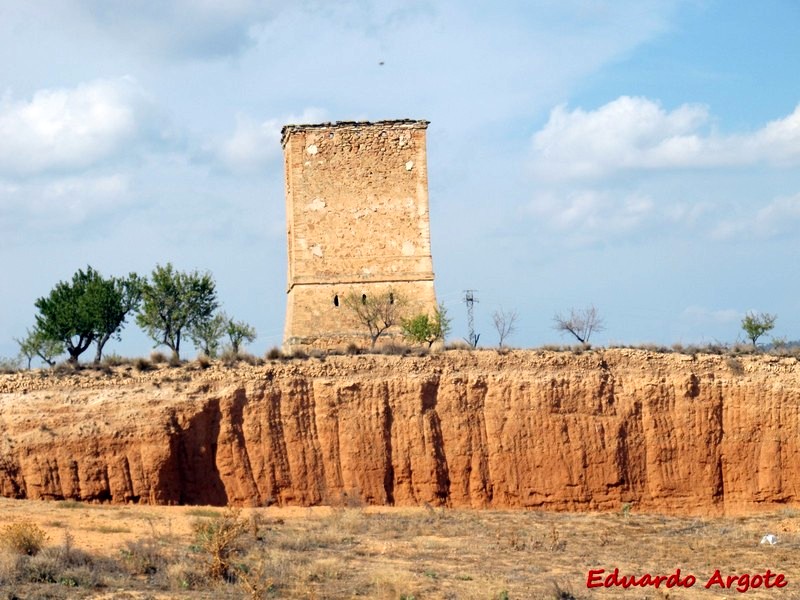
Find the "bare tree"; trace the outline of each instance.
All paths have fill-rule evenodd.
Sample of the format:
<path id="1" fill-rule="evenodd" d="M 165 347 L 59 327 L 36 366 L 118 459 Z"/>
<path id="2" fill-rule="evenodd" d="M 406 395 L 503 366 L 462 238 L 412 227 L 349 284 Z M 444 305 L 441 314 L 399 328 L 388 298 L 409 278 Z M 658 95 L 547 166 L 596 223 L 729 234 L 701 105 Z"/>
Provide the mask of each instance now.
<path id="1" fill-rule="evenodd" d="M 518 318 L 518 314 L 516 310 L 505 311 L 502 307 L 498 310 L 494 311 L 492 315 L 493 323 L 499 337 L 499 347 L 503 347 L 505 339 L 511 336 L 516 330 L 516 323 Z"/>
<path id="2" fill-rule="evenodd" d="M 561 313 L 557 313 L 553 319 L 555 323 L 553 327 L 560 332 L 566 332 L 572 334 L 581 343 L 588 343 L 591 336 L 594 332 L 603 331 L 605 328 L 603 319 L 599 315 L 597 309 L 591 304 L 588 308 L 578 310 L 571 308 L 569 317 L 565 317 Z"/>
<path id="3" fill-rule="evenodd" d="M 398 297 L 390 290 L 382 294 L 360 294 L 352 292 L 345 296 L 343 300 L 344 306 L 350 310 L 355 320 L 361 325 L 367 327 L 371 341 L 371 348 L 374 348 L 379 337 L 388 329 L 401 320 L 403 304 L 402 299 Z"/>

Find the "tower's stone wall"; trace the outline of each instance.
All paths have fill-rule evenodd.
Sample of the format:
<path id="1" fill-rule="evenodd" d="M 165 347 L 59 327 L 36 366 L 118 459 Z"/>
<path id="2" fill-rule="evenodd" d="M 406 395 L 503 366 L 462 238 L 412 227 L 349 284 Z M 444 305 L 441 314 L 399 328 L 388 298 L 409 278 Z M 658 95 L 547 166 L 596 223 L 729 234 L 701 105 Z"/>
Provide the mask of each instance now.
<path id="1" fill-rule="evenodd" d="M 284 344 L 288 348 L 333 348 L 355 343 L 362 345 L 367 341 L 366 328 L 358 323 L 343 301 L 350 294 L 366 295 L 392 293 L 404 302 L 406 314 L 432 313 L 436 305 L 430 244 L 425 136 L 427 121 L 384 121 L 371 123 L 344 123 L 285 126 L 282 133 L 285 161 L 288 242 L 288 292 Z M 389 331 L 386 340 L 397 336 L 397 327 Z"/>

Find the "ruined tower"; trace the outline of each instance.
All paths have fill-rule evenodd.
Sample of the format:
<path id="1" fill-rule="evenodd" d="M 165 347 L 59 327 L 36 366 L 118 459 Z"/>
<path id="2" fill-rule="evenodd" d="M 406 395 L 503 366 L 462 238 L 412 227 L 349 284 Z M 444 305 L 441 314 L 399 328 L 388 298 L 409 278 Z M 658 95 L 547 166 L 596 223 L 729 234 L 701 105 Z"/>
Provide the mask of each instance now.
<path id="1" fill-rule="evenodd" d="M 345 298 L 366 298 L 374 294 L 402 298 L 405 314 L 433 313 L 436 306 L 430 242 L 427 183 L 426 136 L 427 121 L 398 120 L 373 122 L 343 122 L 308 125 L 286 125 L 282 131 L 285 164 L 288 247 L 287 309 L 284 338 L 284 349 L 341 348 L 353 343 L 363 346 L 369 342 L 366 327 L 359 324 L 345 302 Z M 399 327 L 393 327 L 382 340 L 390 340 L 399 334 Z"/>

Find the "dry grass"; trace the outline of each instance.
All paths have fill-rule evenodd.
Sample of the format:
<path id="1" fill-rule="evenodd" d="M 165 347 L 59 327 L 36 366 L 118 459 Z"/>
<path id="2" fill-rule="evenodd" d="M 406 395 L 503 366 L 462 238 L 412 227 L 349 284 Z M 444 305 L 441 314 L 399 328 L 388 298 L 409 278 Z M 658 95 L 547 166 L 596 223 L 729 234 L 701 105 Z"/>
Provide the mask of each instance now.
<path id="1" fill-rule="evenodd" d="M 436 599 L 707 598 L 739 597 L 735 590 L 703 589 L 703 584 L 718 568 L 725 574 L 758 573 L 768 569 L 785 574 L 790 584 L 781 590 L 749 590 L 745 598 L 800 598 L 800 510 L 744 517 L 708 518 L 643 515 L 627 510 L 614 514 L 473 510 L 341 507 L 331 508 L 263 508 L 238 513 L 215 508 L 84 505 L 0 500 L 0 518 L 7 522 L 29 522 L 41 527 L 51 539 L 37 556 L 0 552 L 0 587 L 22 598 L 99 598 L 112 589 L 122 597 L 184 598 L 313 598 Z M 678 568 L 699 578 L 692 590 L 640 589 L 587 590 L 585 581 L 589 570 L 618 568 L 624 574 L 671 574 Z M 758 543 L 765 533 L 777 534 L 779 541 L 775 547 Z"/>

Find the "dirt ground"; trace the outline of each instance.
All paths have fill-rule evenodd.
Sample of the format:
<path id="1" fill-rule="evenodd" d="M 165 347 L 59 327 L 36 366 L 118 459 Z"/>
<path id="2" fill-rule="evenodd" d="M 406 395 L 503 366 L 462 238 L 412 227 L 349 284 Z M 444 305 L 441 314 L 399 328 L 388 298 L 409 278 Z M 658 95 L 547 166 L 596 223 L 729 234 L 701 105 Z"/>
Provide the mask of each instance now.
<path id="1" fill-rule="evenodd" d="M 477 511 L 430 508 L 400 509 L 353 506 L 306 508 L 261 508 L 232 513 L 223 508 L 131 505 L 108 505 L 0 499 L 0 542 L 6 542 L 8 524 L 34 523 L 48 534 L 43 550 L 35 557 L 19 557 L 9 548 L 1 549 L 0 586 L 8 598 L 308 598 L 462 599 L 755 598 L 800 599 L 800 510 L 788 508 L 778 513 L 719 518 L 675 517 L 639 513 L 626 507 L 618 513 L 555 513 L 524 511 Z M 229 573 L 220 580 L 209 576 L 213 555 L 198 539 L 202 524 L 219 524 L 226 518 L 241 525 L 237 542 L 231 546 Z M 679 569 L 685 586 L 688 574 L 697 579 L 690 588 L 667 587 L 668 579 L 656 587 L 587 587 L 588 577 L 601 584 L 617 567 L 621 576 L 670 576 Z M 753 587 L 738 579 L 728 589 L 718 584 L 705 588 L 717 569 L 724 586 L 728 576 L 748 574 Z M 766 534 L 776 535 L 777 544 L 759 543 Z M 764 587 L 763 576 L 771 570 L 770 589 Z"/>

